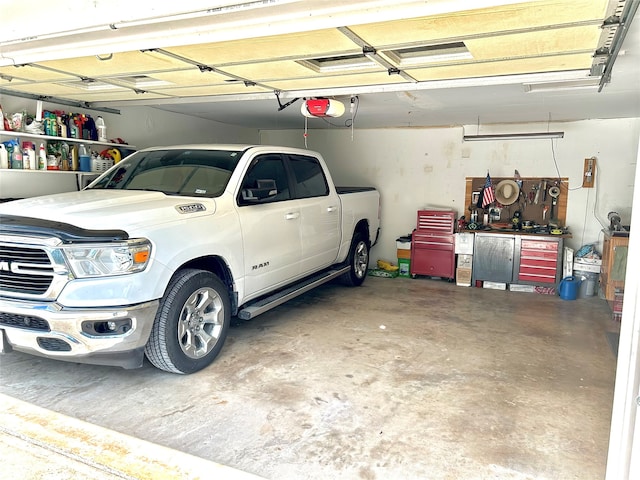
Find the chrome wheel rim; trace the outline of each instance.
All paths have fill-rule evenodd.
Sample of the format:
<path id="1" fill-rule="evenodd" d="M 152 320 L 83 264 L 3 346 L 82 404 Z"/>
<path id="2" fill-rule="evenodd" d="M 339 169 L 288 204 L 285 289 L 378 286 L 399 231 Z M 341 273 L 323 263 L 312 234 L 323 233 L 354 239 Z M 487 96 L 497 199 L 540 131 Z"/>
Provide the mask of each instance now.
<path id="1" fill-rule="evenodd" d="M 182 308 L 178 324 L 178 340 L 181 348 L 185 355 L 193 359 L 198 359 L 204 357 L 214 348 L 221 334 L 224 318 L 224 307 L 221 297 L 211 288 L 206 287 L 197 290 L 191 294 Z"/>
<path id="2" fill-rule="evenodd" d="M 368 249 L 366 243 L 361 240 L 356 246 L 353 260 L 354 274 L 359 278 L 363 278 L 366 274 L 368 266 L 369 257 L 368 253 Z"/>

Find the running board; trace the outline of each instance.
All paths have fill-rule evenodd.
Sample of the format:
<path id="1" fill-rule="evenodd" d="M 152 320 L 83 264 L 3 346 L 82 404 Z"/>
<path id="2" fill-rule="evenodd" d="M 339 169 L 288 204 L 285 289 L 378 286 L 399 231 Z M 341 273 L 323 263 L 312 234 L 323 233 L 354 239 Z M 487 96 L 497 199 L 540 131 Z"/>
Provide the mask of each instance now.
<path id="1" fill-rule="evenodd" d="M 238 312 L 237 317 L 243 320 L 249 320 L 302 294 L 350 271 L 350 266 L 343 267 L 329 270 L 309 277 L 302 281 L 269 296 L 248 304 Z"/>

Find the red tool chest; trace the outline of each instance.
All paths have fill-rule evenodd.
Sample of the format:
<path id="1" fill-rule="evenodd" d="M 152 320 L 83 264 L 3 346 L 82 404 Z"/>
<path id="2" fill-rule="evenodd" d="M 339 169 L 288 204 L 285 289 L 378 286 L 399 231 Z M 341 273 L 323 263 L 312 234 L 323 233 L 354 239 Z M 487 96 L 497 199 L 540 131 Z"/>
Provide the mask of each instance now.
<path id="1" fill-rule="evenodd" d="M 412 232 L 411 253 L 411 261 L 410 272 L 412 276 L 421 275 L 440 277 L 451 279 L 455 277 L 454 231 L 456 216 L 455 211 L 439 210 L 418 210 L 417 215 L 417 228 Z"/>
<path id="2" fill-rule="evenodd" d="M 518 280 L 522 281 L 548 283 L 554 284 L 556 282 L 558 270 L 558 249 L 559 243 L 554 241 L 527 240 L 522 239 L 521 243 L 520 258 L 520 263 L 518 275 Z"/>

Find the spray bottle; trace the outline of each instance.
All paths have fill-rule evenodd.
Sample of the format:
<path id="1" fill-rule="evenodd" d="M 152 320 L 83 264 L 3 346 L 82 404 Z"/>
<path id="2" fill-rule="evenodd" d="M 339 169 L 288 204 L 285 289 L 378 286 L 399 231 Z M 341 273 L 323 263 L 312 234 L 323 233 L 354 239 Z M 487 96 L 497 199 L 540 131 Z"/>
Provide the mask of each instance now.
<path id="1" fill-rule="evenodd" d="M 39 148 L 38 161 L 38 165 L 37 169 L 40 170 L 46 170 L 47 168 L 47 160 L 45 148 L 43 143 L 41 143 Z"/>

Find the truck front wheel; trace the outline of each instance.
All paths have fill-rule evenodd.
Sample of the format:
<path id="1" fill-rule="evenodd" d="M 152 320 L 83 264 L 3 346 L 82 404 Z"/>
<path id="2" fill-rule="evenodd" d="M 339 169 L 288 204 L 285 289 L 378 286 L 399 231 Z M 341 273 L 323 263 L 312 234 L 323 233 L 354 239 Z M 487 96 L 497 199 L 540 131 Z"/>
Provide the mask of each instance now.
<path id="1" fill-rule="evenodd" d="M 352 242 L 347 260 L 350 266 L 350 270 L 341 276 L 342 282 L 350 286 L 360 286 L 365 280 L 367 272 L 369 259 L 369 245 L 362 234 L 359 232 L 355 232 L 353 237 Z"/>
<path id="2" fill-rule="evenodd" d="M 205 270 L 187 269 L 177 273 L 171 281 L 160 304 L 145 352 L 148 359 L 155 367 L 170 372 L 184 374 L 196 372 L 211 364 L 222 348 L 228 332 L 230 321 L 230 302 L 227 289 L 218 277 Z"/>

